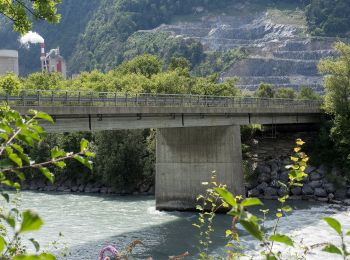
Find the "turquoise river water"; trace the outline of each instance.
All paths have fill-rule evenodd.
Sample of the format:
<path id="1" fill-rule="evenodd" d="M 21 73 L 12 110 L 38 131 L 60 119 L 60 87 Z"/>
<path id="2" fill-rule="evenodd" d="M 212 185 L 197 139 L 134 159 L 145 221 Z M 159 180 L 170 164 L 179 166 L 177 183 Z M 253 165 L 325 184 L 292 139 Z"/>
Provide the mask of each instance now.
<path id="1" fill-rule="evenodd" d="M 84 259 L 98 260 L 98 250 L 107 245 L 112 245 L 119 249 L 123 248 L 133 241 L 138 239 L 144 242 L 145 247 L 138 246 L 135 251 L 134 259 L 145 259 L 150 256 L 155 260 L 167 260 L 168 256 L 175 255 L 188 251 L 191 255 L 186 259 L 197 259 L 198 247 L 198 232 L 192 225 L 197 220 L 197 214 L 188 212 L 160 212 L 155 209 L 155 201 L 153 197 L 125 197 L 101 195 L 82 195 L 58 193 L 43 193 L 23 192 L 21 196 L 21 207 L 33 209 L 39 213 L 45 222 L 44 228 L 33 235 L 45 248 L 52 248 L 50 242 L 59 240 L 59 247 L 65 247 L 69 249 L 69 254 L 65 259 L 79 260 Z M 290 204 L 295 209 L 290 216 L 282 219 L 280 232 L 288 234 L 303 245 L 308 246 L 322 242 L 340 243 L 334 231 L 327 227 L 322 218 L 326 216 L 336 217 L 343 225 L 345 229 L 350 230 L 350 208 L 306 202 L 294 202 Z M 225 256 L 225 229 L 230 226 L 230 218 L 225 215 L 218 215 L 215 222 L 215 232 L 213 236 L 213 243 L 210 250 L 214 256 Z M 242 231 L 241 233 L 242 245 L 253 254 L 260 247 L 253 239 Z M 315 251 L 315 253 L 307 255 L 307 259 L 339 259 L 334 256 Z M 273 210 L 276 206 L 276 202 L 266 201 L 264 206 Z M 270 228 L 273 224 L 273 220 L 267 220 L 266 226 Z M 281 248 L 286 255 L 291 255 L 286 248 Z M 61 231 L 63 238 L 58 238 Z M 287 258 L 293 259 L 292 255 Z"/>

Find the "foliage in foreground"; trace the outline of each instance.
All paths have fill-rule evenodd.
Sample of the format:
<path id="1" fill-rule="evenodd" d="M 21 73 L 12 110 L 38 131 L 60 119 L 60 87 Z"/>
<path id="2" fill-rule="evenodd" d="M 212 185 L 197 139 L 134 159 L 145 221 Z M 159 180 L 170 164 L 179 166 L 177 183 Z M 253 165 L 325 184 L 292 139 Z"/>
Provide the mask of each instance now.
<path id="1" fill-rule="evenodd" d="M 0 259 L 27 260 L 51 260 L 56 259 L 52 254 L 46 253 L 38 253 L 40 250 L 40 244 L 32 238 L 28 240 L 34 245 L 37 255 L 27 255 L 27 249 L 23 244 L 23 235 L 40 229 L 43 224 L 43 220 L 34 212 L 30 210 L 20 211 L 18 205 L 12 203 L 12 195 L 6 192 L 7 188 L 20 190 L 20 183 L 26 179 L 26 175 L 31 171 L 39 172 L 53 184 L 55 177 L 51 171 L 52 167 L 65 168 L 67 159 L 74 159 L 88 168 L 92 170 L 92 163 L 89 158 L 95 156 L 88 148 L 89 144 L 87 140 L 81 140 L 79 152 L 74 153 L 65 151 L 57 147 L 52 148 L 50 152 L 50 160 L 42 162 L 35 162 L 28 154 L 28 150 L 41 140 L 45 136 L 45 132 L 38 122 L 44 120 L 53 123 L 53 119 L 45 113 L 34 111 L 29 111 L 28 116 L 23 116 L 18 112 L 5 107 L 1 109 L 0 114 L 0 180 L 1 186 L 0 191 L 3 202 L 0 209 Z"/>
<path id="2" fill-rule="evenodd" d="M 201 195 L 196 199 L 201 203 L 196 207 L 200 212 L 198 222 L 194 226 L 199 229 L 200 235 L 200 251 L 199 258 L 203 260 L 212 259 L 216 258 L 209 253 L 209 247 L 212 242 L 211 237 L 214 231 L 213 226 L 213 220 L 218 210 L 225 209 L 232 218 L 232 223 L 231 228 L 226 231 L 226 236 L 229 241 L 226 246 L 227 250 L 227 257 L 224 259 L 237 259 L 242 258 L 255 259 L 259 256 L 266 260 L 299 259 L 306 259 L 307 255 L 314 249 L 322 247 L 323 252 L 340 255 L 344 259 L 348 259 L 349 253 L 345 240 L 345 236 L 350 236 L 350 231 L 346 232 L 342 229 L 341 225 L 336 219 L 329 217 L 325 217 L 324 221 L 339 235 L 341 248 L 331 243 L 325 243 L 309 246 L 299 244 L 290 237 L 284 234 L 279 232 L 280 221 L 292 211 L 292 207 L 287 204 L 291 187 L 303 186 L 302 182 L 307 176 L 305 171 L 309 157 L 302 151 L 303 141 L 299 139 L 296 142 L 297 146 L 294 149 L 294 155 L 290 157 L 292 164 L 286 167 L 289 169 L 289 180 L 287 184 L 280 182 L 279 185 L 285 189 L 285 195 L 278 198 L 280 205 L 276 212 L 276 216 L 275 223 L 271 230 L 265 226 L 266 216 L 270 211 L 266 209 L 260 209 L 264 217 L 260 218 L 248 212 L 249 207 L 256 206 L 263 206 L 263 203 L 257 198 L 247 198 L 245 199 L 241 196 L 235 196 L 228 190 L 226 185 L 218 184 L 214 174 L 210 183 L 202 183 L 208 187 L 206 195 Z M 242 227 L 254 239 L 258 241 L 262 249 L 254 255 L 249 255 L 245 252 L 244 247 L 240 240 L 238 229 L 238 225 Z M 286 254 L 287 251 L 276 246 L 277 244 L 291 248 L 296 252 Z"/>

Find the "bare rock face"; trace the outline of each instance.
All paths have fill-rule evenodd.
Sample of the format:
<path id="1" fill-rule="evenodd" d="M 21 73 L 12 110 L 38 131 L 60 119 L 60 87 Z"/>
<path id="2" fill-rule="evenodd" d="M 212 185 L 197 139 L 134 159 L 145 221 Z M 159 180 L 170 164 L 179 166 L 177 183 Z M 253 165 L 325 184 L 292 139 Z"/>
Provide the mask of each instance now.
<path id="1" fill-rule="evenodd" d="M 288 87 L 297 88 L 303 85 L 307 85 L 322 93 L 322 78 L 317 69 L 317 65 L 320 59 L 336 55 L 331 46 L 337 39 L 327 38 L 311 38 L 306 32 L 306 25 L 302 18 L 296 21 L 292 21 L 283 14 L 278 19 L 270 12 L 260 12 L 253 11 L 249 14 L 249 4 L 243 4 L 245 12 L 231 12 L 227 10 L 226 14 L 214 15 L 203 13 L 201 17 L 187 22 L 177 22 L 173 24 L 163 25 L 150 31 L 152 32 L 168 32 L 170 37 L 181 37 L 185 39 L 191 38 L 200 41 L 206 50 L 227 50 L 237 48 L 243 48 L 250 53 L 249 57 L 231 66 L 227 71 L 222 74 L 222 78 L 236 76 L 240 78 L 239 86 L 243 89 L 254 91 L 261 82 L 270 83 L 280 87 Z M 148 33 L 149 31 L 142 31 L 142 33 Z"/>

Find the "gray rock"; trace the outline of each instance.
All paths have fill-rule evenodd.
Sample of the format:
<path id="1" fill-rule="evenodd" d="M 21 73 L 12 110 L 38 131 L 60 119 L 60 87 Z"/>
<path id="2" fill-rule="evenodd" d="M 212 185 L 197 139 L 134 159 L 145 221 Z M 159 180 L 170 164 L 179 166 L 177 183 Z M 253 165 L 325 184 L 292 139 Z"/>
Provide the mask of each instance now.
<path id="1" fill-rule="evenodd" d="M 334 193 L 336 189 L 335 188 L 333 184 L 331 183 L 325 183 L 324 182 L 323 187 L 328 193 Z"/>
<path id="2" fill-rule="evenodd" d="M 271 187 L 269 187 L 264 190 L 264 195 L 267 196 L 276 196 L 278 193 L 276 189 Z"/>
<path id="3" fill-rule="evenodd" d="M 256 171 L 257 173 L 261 174 L 266 173 L 264 174 L 269 174 L 271 171 L 270 167 L 264 164 L 261 164 L 257 166 Z"/>
<path id="4" fill-rule="evenodd" d="M 346 195 L 349 199 L 350 195 L 350 188 L 348 188 L 347 191 Z"/>
<path id="5" fill-rule="evenodd" d="M 280 175 L 279 177 L 280 181 L 285 182 L 283 183 L 287 183 L 289 180 L 289 175 L 288 171 L 283 171 Z"/>
<path id="6" fill-rule="evenodd" d="M 347 199 L 343 200 L 343 203 L 348 206 L 350 206 L 350 199 Z"/>
<path id="7" fill-rule="evenodd" d="M 248 193 L 248 197 L 258 197 L 260 195 L 260 191 L 256 188 L 255 189 L 249 190 Z"/>
<path id="8" fill-rule="evenodd" d="M 316 170 L 316 168 L 312 166 L 308 165 L 305 170 L 305 173 L 308 174 L 309 174 L 315 170 Z"/>
<path id="9" fill-rule="evenodd" d="M 85 188 L 85 185 L 81 184 L 78 189 L 79 192 L 84 192 Z"/>
<path id="10" fill-rule="evenodd" d="M 315 196 L 320 197 L 329 197 L 326 195 L 328 195 L 326 191 L 322 188 L 316 188 L 314 194 Z"/>
<path id="11" fill-rule="evenodd" d="M 108 188 L 104 187 L 100 189 L 100 193 L 104 194 L 108 193 Z"/>
<path id="12" fill-rule="evenodd" d="M 317 201 L 324 202 L 328 202 L 328 198 L 326 197 L 317 197 Z"/>
<path id="13" fill-rule="evenodd" d="M 335 197 L 333 193 L 329 193 L 328 196 L 329 201 L 333 201 Z"/>
<path id="14" fill-rule="evenodd" d="M 302 194 L 305 195 L 313 195 L 314 193 L 314 191 L 311 186 L 306 184 L 306 185 L 303 186 L 302 190 Z"/>
<path id="15" fill-rule="evenodd" d="M 325 175 L 327 172 L 327 167 L 325 165 L 321 165 L 317 170 L 317 172 L 323 176 L 325 176 Z"/>
<path id="16" fill-rule="evenodd" d="M 271 174 L 271 179 L 273 180 L 277 180 L 279 175 L 277 169 L 276 171 L 272 171 Z"/>
<path id="17" fill-rule="evenodd" d="M 320 173 L 316 172 L 313 172 L 309 174 L 309 177 L 311 181 L 316 181 L 321 179 L 321 177 Z"/>
<path id="18" fill-rule="evenodd" d="M 260 184 L 255 188 L 260 192 L 264 192 L 264 191 L 268 186 L 269 185 L 265 182 L 264 182 Z"/>
<path id="19" fill-rule="evenodd" d="M 346 196 L 347 190 L 345 189 L 337 189 L 334 194 L 336 199 L 338 200 L 342 200 L 346 198 Z"/>
<path id="20" fill-rule="evenodd" d="M 72 192 L 77 192 L 79 188 L 78 186 L 73 186 L 71 189 Z"/>
<path id="21" fill-rule="evenodd" d="M 100 188 L 96 187 L 91 189 L 91 193 L 99 193 L 100 192 Z"/>
<path id="22" fill-rule="evenodd" d="M 288 190 L 284 187 L 281 187 L 278 191 L 278 195 L 280 196 L 284 196 L 288 194 Z"/>
<path id="23" fill-rule="evenodd" d="M 291 191 L 292 195 L 296 195 L 297 196 L 302 194 L 302 188 L 300 187 L 294 187 L 290 189 L 292 190 Z"/>
<path id="24" fill-rule="evenodd" d="M 311 181 L 309 184 L 313 189 L 318 188 L 320 188 L 322 186 L 323 182 L 319 180 L 315 181 Z"/>
<path id="25" fill-rule="evenodd" d="M 63 192 L 68 188 L 64 186 L 61 186 L 57 188 L 57 191 L 59 192 Z"/>
<path id="26" fill-rule="evenodd" d="M 271 181 L 271 178 L 270 173 L 260 173 L 258 179 L 259 183 L 267 182 L 267 183 Z"/>
<path id="27" fill-rule="evenodd" d="M 274 161 L 270 164 L 271 170 L 271 172 L 277 172 L 279 168 L 278 164 Z"/>

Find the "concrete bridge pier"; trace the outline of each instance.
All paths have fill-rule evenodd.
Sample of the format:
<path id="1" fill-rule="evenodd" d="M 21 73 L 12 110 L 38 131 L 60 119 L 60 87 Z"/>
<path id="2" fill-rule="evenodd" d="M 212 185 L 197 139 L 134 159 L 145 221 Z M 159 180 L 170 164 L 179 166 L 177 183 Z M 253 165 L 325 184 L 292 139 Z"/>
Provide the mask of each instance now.
<path id="1" fill-rule="evenodd" d="M 200 194 L 204 194 L 206 187 L 202 185 L 202 182 L 208 182 L 211 178 L 212 171 L 216 171 L 217 178 L 217 182 L 227 184 L 229 190 L 237 195 L 244 195 L 244 187 L 242 161 L 240 126 L 233 125 L 231 126 L 205 127 L 171 128 L 158 129 L 156 139 L 157 143 L 156 148 L 156 207 L 160 210 L 190 210 L 195 208 L 196 202 L 196 197 Z"/>

